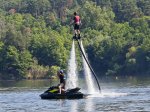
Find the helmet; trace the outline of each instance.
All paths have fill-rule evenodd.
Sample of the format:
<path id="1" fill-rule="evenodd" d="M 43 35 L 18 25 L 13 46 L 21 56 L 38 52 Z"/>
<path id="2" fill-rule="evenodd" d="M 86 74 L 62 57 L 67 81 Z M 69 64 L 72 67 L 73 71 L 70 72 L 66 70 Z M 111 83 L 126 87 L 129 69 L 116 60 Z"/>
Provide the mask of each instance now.
<path id="1" fill-rule="evenodd" d="M 63 70 L 59 70 L 59 73 L 62 74 L 64 73 Z"/>

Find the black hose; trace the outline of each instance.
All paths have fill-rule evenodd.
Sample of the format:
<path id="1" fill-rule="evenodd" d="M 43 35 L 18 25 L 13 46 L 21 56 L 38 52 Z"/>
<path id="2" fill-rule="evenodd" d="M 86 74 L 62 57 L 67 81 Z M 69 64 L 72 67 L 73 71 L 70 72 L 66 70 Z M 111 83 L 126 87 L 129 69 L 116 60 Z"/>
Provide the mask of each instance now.
<path id="1" fill-rule="evenodd" d="M 81 46 L 79 42 L 79 40 L 77 40 L 79 47 L 80 50 L 85 60 L 93 74 L 95 78 L 100 92 L 101 92 L 100 83 L 99 85 L 98 79 L 95 72 L 94 71 L 88 61 L 83 51 L 82 50 Z"/>

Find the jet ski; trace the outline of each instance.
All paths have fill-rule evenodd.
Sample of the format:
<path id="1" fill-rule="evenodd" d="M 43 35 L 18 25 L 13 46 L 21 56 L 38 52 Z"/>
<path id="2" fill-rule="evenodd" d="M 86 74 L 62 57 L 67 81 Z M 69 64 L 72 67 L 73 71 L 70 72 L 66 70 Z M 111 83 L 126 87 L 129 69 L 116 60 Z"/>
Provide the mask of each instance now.
<path id="1" fill-rule="evenodd" d="M 57 86 L 53 86 L 51 87 L 42 94 L 40 95 L 41 99 L 80 99 L 85 97 L 86 96 L 82 93 L 78 91 L 81 89 L 77 87 L 72 89 L 68 89 L 60 94 L 59 92 L 59 88 Z"/>

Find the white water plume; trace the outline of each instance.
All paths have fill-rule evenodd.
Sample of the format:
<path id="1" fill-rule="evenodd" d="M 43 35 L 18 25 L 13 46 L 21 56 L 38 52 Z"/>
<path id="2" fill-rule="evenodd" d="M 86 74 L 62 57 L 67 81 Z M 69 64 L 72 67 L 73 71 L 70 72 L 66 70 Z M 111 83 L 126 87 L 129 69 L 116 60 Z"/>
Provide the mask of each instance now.
<path id="1" fill-rule="evenodd" d="M 74 88 L 78 86 L 78 76 L 76 70 L 77 66 L 76 65 L 76 60 L 75 49 L 75 45 L 73 40 L 71 52 L 70 55 L 70 57 L 68 65 L 67 77 L 66 84 L 66 89 L 69 89 Z"/>
<path id="2" fill-rule="evenodd" d="M 84 72 L 85 76 L 88 89 L 88 93 L 89 93 L 91 94 L 96 93 L 96 89 L 94 85 L 94 80 L 92 76 L 92 74 L 88 65 L 86 62 L 86 61 L 82 55 L 83 62 Z M 82 42 L 81 40 L 81 47 L 84 54 L 86 58 L 87 59 L 88 59 L 85 52 Z"/>

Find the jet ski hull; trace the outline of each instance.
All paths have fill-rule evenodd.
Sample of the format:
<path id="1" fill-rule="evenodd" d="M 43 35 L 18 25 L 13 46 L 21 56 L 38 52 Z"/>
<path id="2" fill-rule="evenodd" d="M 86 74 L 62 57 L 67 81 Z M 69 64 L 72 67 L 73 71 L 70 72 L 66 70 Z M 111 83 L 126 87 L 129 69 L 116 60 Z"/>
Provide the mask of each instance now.
<path id="1" fill-rule="evenodd" d="M 84 98 L 84 94 L 83 94 L 79 92 L 77 93 L 66 94 L 64 93 L 65 94 L 60 94 L 56 93 L 58 94 L 54 93 L 44 93 L 40 95 L 41 99 L 80 99 Z"/>
<path id="2" fill-rule="evenodd" d="M 78 91 L 81 89 L 77 87 L 78 88 L 69 89 L 64 92 L 65 93 L 60 94 L 58 90 L 57 91 L 57 87 L 50 87 L 49 89 L 42 94 L 40 95 L 41 99 L 80 99 L 85 97 L 86 96 L 82 93 Z"/>

